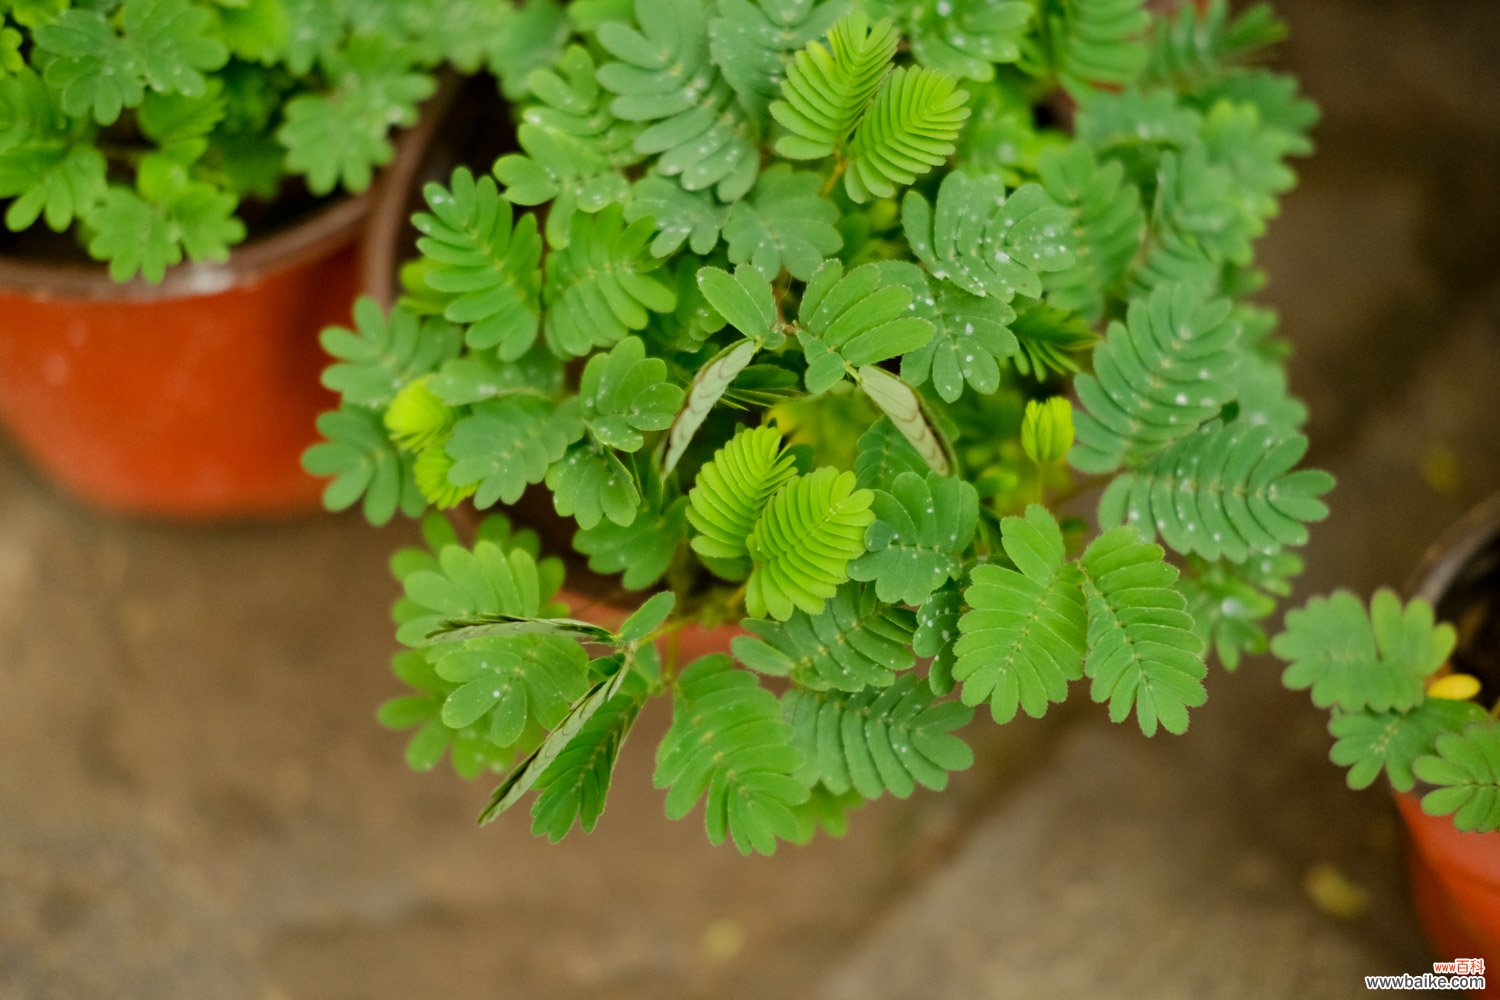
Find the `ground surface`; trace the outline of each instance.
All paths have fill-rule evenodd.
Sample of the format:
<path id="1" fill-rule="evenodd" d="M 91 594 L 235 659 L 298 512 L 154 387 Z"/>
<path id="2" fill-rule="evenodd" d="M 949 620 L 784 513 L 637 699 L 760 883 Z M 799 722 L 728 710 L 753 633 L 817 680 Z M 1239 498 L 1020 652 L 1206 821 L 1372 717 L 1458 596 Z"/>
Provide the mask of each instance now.
<path id="1" fill-rule="evenodd" d="M 548 849 L 513 821 L 477 832 L 472 822 L 484 788 L 403 770 L 398 739 L 371 723 L 373 708 L 389 694 L 386 556 L 411 529 L 370 530 L 349 517 L 267 527 L 183 528 L 104 519 L 57 496 L 0 444 L 0 990 L 0 1000 L 383 1000 L 387 998 L 972 997 L 1336 998 L 1363 995 L 1363 973 L 1420 971 L 1430 959 L 1408 914 L 1397 820 L 1381 793 L 1350 794 L 1328 762 L 1321 717 L 1301 697 L 1283 693 L 1268 661 L 1212 678 L 1211 700 L 1184 739 L 1147 741 L 1083 708 L 1040 723 L 974 729 L 980 762 L 950 794 L 869 808 L 848 838 L 754 862 L 706 846 L 695 824 L 667 824 L 649 784 L 649 731 L 628 747 L 601 831 Z M 1264 248 L 1274 301 L 1298 347 L 1293 385 L 1312 405 L 1313 460 L 1340 476 L 1334 520 L 1316 531 L 1302 590 L 1399 584 L 1439 526 L 1500 485 L 1500 436 L 1493 404 L 1500 381 L 1500 94 L 1493 54 L 1500 8 L 1485 0 L 1446 3 L 1325 0 L 1284 6 L 1296 32 L 1287 57 L 1326 110 L 1321 149 Z M 1367 894 L 1368 905 L 1350 918 L 1314 906 L 1304 883 L 1326 865 Z"/>

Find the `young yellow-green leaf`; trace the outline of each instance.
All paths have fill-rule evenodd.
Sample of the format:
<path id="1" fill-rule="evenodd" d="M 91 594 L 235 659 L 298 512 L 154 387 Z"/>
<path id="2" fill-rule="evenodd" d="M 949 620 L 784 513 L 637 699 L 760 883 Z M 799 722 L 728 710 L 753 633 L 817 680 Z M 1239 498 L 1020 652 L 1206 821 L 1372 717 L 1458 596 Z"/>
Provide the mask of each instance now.
<path id="1" fill-rule="evenodd" d="M 888 491 L 876 491 L 872 510 L 876 519 L 866 535 L 867 552 L 849 565 L 851 579 L 873 582 L 881 601 L 919 605 L 948 580 L 962 576 L 963 554 L 971 543 L 978 526 L 978 493 L 972 485 L 953 478 L 907 472 L 897 477 Z"/>
<path id="2" fill-rule="evenodd" d="M 901 39 L 890 21 L 879 21 L 872 25 L 864 12 L 856 8 L 832 26 L 826 44 L 814 41 L 795 55 L 781 87 L 781 98 L 770 105 L 771 115 L 789 132 L 777 141 L 776 152 L 791 159 L 824 159 L 843 147 L 853 132 L 874 95 L 891 70 L 892 60 Z"/>
<path id="3" fill-rule="evenodd" d="M 910 185 L 933 168 L 945 162 L 956 148 L 956 141 L 970 113 L 966 105 L 968 95 L 949 74 L 925 67 L 899 67 L 886 78 L 859 124 L 849 147 L 849 164 L 844 176 L 846 192 L 855 203 L 896 196 L 898 188 Z"/>
<path id="4" fill-rule="evenodd" d="M 1029 400 L 1024 411 L 1020 435 L 1023 449 L 1032 462 L 1040 466 L 1055 464 L 1065 459 L 1075 439 L 1071 405 L 1066 397 L 1054 396 L 1043 401 Z"/>
<path id="5" fill-rule="evenodd" d="M 745 596 L 747 610 L 752 617 L 771 617 L 785 622 L 796 608 L 815 615 L 848 577 L 848 563 L 865 551 L 865 533 L 875 516 L 871 510 L 873 492 L 856 488 L 854 474 L 825 467 L 795 478 L 773 495 L 751 532 L 747 546 L 753 564 Z"/>
<path id="6" fill-rule="evenodd" d="M 691 548 L 708 561 L 713 571 L 730 579 L 743 579 L 749 570 L 747 541 L 768 499 L 796 474 L 795 458 L 782 448 L 782 437 L 773 425 L 755 428 L 742 428 L 701 468 L 689 496 L 688 520 L 695 530 Z"/>

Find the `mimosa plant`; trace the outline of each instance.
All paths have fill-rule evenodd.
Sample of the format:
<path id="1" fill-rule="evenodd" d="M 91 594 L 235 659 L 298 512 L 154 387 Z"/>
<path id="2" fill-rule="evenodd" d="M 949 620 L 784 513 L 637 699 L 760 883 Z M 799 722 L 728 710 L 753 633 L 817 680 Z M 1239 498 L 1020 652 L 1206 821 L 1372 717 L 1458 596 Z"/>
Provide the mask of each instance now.
<path id="1" fill-rule="evenodd" d="M 657 753 L 656 781 L 674 818 L 704 801 L 709 838 L 760 852 L 844 826 L 846 810 L 867 798 L 941 787 L 972 758 L 959 732 L 979 705 L 997 722 L 1043 714 L 1080 680 L 1114 720 L 1181 734 L 1204 697 L 1208 647 L 1231 669 L 1243 651 L 1265 649 L 1260 623 L 1286 588 L 1330 477 L 1302 468 L 1304 408 L 1289 396 L 1274 314 L 1251 301 L 1262 282 L 1252 247 L 1295 179 L 1287 158 L 1307 153 L 1315 110 L 1258 60 L 1282 29 L 1263 5 L 1232 18 L 1218 1 L 1156 19 L 1139 0 L 640 0 L 571 4 L 569 29 L 516 108 L 518 152 L 429 188 L 405 298 L 390 315 L 362 301 L 353 330 L 329 330 L 327 384 L 344 395 L 307 460 L 337 510 L 360 502 L 371 521 L 466 503 L 485 510 L 544 490 L 557 514 L 572 519 L 575 558 L 645 597 L 622 624 L 575 619 L 563 602 L 563 545 L 494 514 L 467 540 L 439 515 L 424 520 L 428 548 L 400 553 L 396 673 L 414 689 L 381 710 L 388 726 L 415 728 L 407 760 L 425 770 L 448 752 L 461 775 L 505 769 L 486 820 L 535 790 L 534 829 L 555 839 L 598 820 L 618 750 L 647 700 L 670 699 L 674 720 Z M 683 629 L 737 625 L 729 649 L 687 663 L 675 655 Z M 1063 511 L 1097 487 L 1099 531 Z"/>

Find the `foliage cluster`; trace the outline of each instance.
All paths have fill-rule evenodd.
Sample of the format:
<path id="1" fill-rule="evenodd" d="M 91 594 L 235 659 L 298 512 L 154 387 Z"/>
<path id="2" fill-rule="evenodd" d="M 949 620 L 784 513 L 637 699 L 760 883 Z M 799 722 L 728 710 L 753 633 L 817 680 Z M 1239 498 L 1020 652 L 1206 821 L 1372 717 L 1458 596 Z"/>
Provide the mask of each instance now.
<path id="1" fill-rule="evenodd" d="M 1304 408 L 1288 394 L 1274 315 L 1249 300 L 1262 283 L 1252 249 L 1294 179 L 1288 158 L 1307 153 L 1315 109 L 1257 60 L 1282 29 L 1263 5 L 1232 18 L 1219 0 L 1159 18 L 1139 0 L 579 0 L 517 107 L 517 149 L 480 176 L 463 169 L 427 191 L 418 250 L 393 313 L 361 302 L 352 329 L 329 330 L 327 384 L 343 395 L 305 465 L 329 479 L 328 507 L 361 506 L 371 522 L 469 502 L 483 510 L 544 489 L 590 569 L 652 596 L 620 627 L 575 619 L 559 604 L 564 564 L 498 514 L 466 545 L 439 516 L 426 519 L 429 548 L 401 553 L 397 674 L 415 690 L 383 710 L 386 724 L 415 728 L 409 762 L 426 769 L 448 752 L 460 774 L 508 768 L 487 818 L 535 790 L 534 829 L 553 838 L 597 821 L 618 749 L 648 698 L 670 699 L 673 717 L 655 771 L 674 818 L 703 800 L 709 838 L 758 852 L 842 826 L 859 801 L 942 786 L 972 758 L 958 731 L 981 705 L 998 721 L 1043 714 L 1079 681 L 1115 720 L 1180 734 L 1203 699 L 1208 647 L 1229 667 L 1267 643 L 1260 625 L 1297 571 L 1307 523 L 1325 516 L 1326 473 L 1302 469 Z M 730 654 L 678 662 L 685 630 L 738 623 Z M 1099 531 L 1053 512 L 1100 486 Z"/>
<path id="2" fill-rule="evenodd" d="M 154 283 L 180 261 L 220 261 L 247 235 L 241 205 L 273 200 L 297 179 L 314 195 L 363 190 L 392 155 L 391 130 L 414 123 L 420 103 L 435 90 L 434 68 L 446 62 L 468 72 L 487 67 L 501 77 L 512 97 L 524 96 L 527 76 L 567 32 L 558 0 L 530 0 L 520 7 L 482 0 L 9 0 L 0 6 L 0 197 L 11 232 L 43 225 L 58 233 L 71 231 L 118 282 L 139 274 Z"/>

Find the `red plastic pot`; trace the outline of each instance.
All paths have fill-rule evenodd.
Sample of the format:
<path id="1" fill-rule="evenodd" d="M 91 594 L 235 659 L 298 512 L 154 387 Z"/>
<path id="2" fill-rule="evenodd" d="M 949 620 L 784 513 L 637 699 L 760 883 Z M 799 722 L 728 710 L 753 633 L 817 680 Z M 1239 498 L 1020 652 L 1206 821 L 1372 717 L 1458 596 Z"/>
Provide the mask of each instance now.
<path id="1" fill-rule="evenodd" d="M 362 197 L 339 201 L 292 227 L 236 248 L 226 265 L 189 265 L 174 269 L 160 285 L 113 283 L 101 266 L 59 265 L 0 258 L 0 422 L 35 464 L 76 496 L 103 507 L 129 513 L 199 518 L 277 514 L 316 509 L 321 486 L 300 471 L 299 455 L 315 439 L 314 418 L 337 401 L 318 384 L 318 373 L 326 362 L 316 342 L 319 330 L 346 317 L 358 285 L 358 246 L 370 199 Z"/>
<path id="2" fill-rule="evenodd" d="M 1420 809 L 1421 786 L 1412 793 L 1395 793 L 1396 803 L 1411 836 L 1411 875 L 1415 910 L 1440 959 L 1483 958 L 1488 987 L 1480 995 L 1500 998 L 1500 833 L 1477 834 L 1457 831 L 1449 817 L 1430 817 Z M 1430 549 L 1409 591 L 1433 603 L 1441 617 L 1454 617 L 1453 601 L 1471 581 L 1500 569 L 1500 499 L 1498 495 L 1474 510 Z"/>

